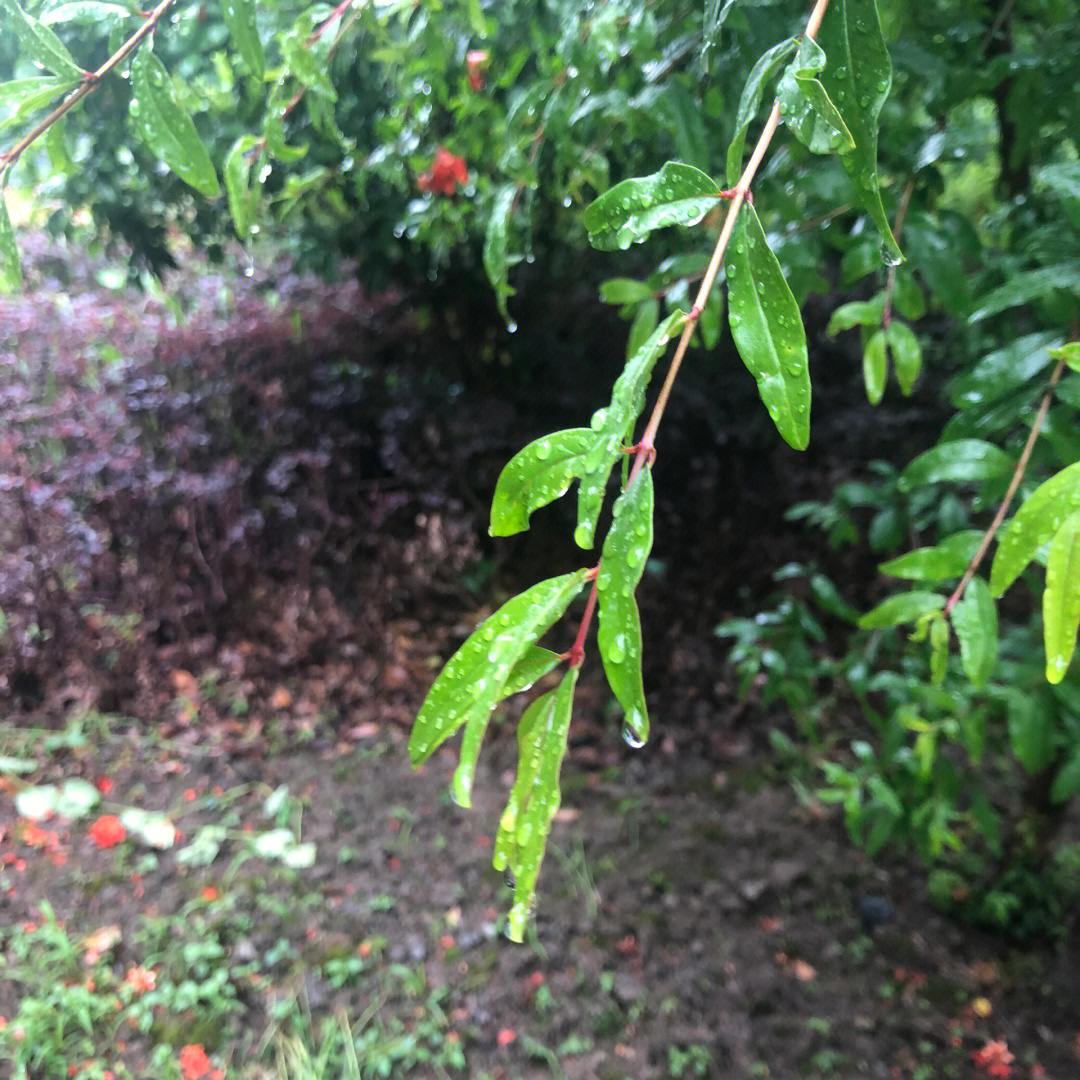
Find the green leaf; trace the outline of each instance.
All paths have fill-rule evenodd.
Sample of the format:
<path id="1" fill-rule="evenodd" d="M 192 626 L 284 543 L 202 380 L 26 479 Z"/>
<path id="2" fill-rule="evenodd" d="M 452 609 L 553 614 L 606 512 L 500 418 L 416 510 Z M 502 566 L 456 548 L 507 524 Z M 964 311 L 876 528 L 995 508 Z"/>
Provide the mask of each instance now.
<path id="1" fill-rule="evenodd" d="M 4 189 L 0 186 L 0 292 L 16 292 L 22 287 L 22 275 L 19 254 L 5 199 Z"/>
<path id="2" fill-rule="evenodd" d="M 139 15 L 138 5 L 113 2 L 109 0 L 75 0 L 69 3 L 62 3 L 43 12 L 40 16 L 40 22 L 47 25 L 54 25 L 72 22 L 82 22 L 99 23 L 110 18 L 129 18 Z"/>
<path id="3" fill-rule="evenodd" d="M 0 121 L 0 130 L 23 122 L 31 114 L 53 102 L 78 84 L 78 80 L 51 76 L 41 76 L 15 80 L 0 85 L 0 109 L 12 110 Z"/>
<path id="4" fill-rule="evenodd" d="M 706 0 L 706 6 L 703 24 L 703 35 L 702 60 L 707 63 L 708 53 L 718 44 L 720 31 L 736 0 Z"/>
<path id="5" fill-rule="evenodd" d="M 845 304 L 833 312 L 826 329 L 826 333 L 831 336 L 858 326 L 869 327 L 880 327 L 884 308 L 884 293 L 870 301 L 856 301 Z"/>
<path id="6" fill-rule="evenodd" d="M 1036 489 L 1004 529 L 992 564 L 990 586 L 994 596 L 999 597 L 1007 590 L 1043 545 L 1050 541 L 1071 514 L 1080 509 L 1080 463 L 1074 463 L 1045 482 Z"/>
<path id="7" fill-rule="evenodd" d="M 1044 634 L 1047 662 L 1046 679 L 1053 684 L 1059 683 L 1066 673 L 1075 648 L 1077 632 L 1080 627 L 1080 511 L 1070 515 L 1056 532 L 1050 546 L 1043 599 Z"/>
<path id="8" fill-rule="evenodd" d="M 686 317 L 683 311 L 675 311 L 664 320 L 630 359 L 614 385 L 611 404 L 593 414 L 591 425 L 595 433 L 593 444 L 587 454 L 579 490 L 578 523 L 574 536 L 576 543 L 583 548 L 592 547 L 596 527 L 611 469 L 618 457 L 621 445 L 632 436 L 633 428 L 644 406 L 647 387 L 656 361 L 664 351 L 668 341 L 682 329 Z"/>
<path id="9" fill-rule="evenodd" d="M 640 619 L 634 593 L 643 573 L 653 538 L 653 485 L 650 468 L 643 468 L 616 501 L 613 511 L 613 523 L 604 543 L 598 578 L 598 645 L 609 685 L 624 711 L 624 737 L 636 747 L 648 739 L 649 725 L 641 671 L 642 643 Z"/>
<path id="10" fill-rule="evenodd" d="M 760 397 L 782 437 L 795 449 L 805 449 L 809 440 L 810 388 L 807 344 L 800 311 L 777 259 L 769 247 L 756 212 L 752 206 L 743 205 L 728 250 L 729 323 L 734 341 L 744 364 L 757 380 Z"/>
<path id="11" fill-rule="evenodd" d="M 883 240 L 883 255 L 888 263 L 900 262 L 902 256 L 891 230 L 880 196 L 877 164 L 878 118 L 891 86 L 892 73 L 889 55 L 882 36 L 876 0 L 834 0 L 826 12 L 818 39 L 830 61 L 821 75 L 825 88 L 844 120 L 855 142 L 854 149 L 839 156 L 855 187 L 858 200 L 874 221 Z"/>
<path id="12" fill-rule="evenodd" d="M 486 226 L 483 253 L 483 262 L 486 274 L 495 291 L 498 308 L 509 328 L 513 330 L 517 326 L 510 317 L 506 305 L 506 300 L 516 292 L 508 283 L 509 266 L 508 243 L 510 221 L 514 208 L 514 202 L 517 189 L 515 184 L 506 184 L 499 188 L 495 195 L 491 212 Z"/>
<path id="13" fill-rule="evenodd" d="M 555 668 L 563 659 L 562 655 L 538 646 L 529 646 L 525 653 L 512 669 L 502 690 L 503 698 L 528 690 L 541 678 Z"/>
<path id="14" fill-rule="evenodd" d="M 254 76 L 259 79 L 263 78 L 265 71 L 265 54 L 257 29 L 255 0 L 224 0 L 222 7 L 222 14 L 229 31 L 233 44 Z"/>
<path id="15" fill-rule="evenodd" d="M 880 565 L 879 570 L 883 573 L 904 579 L 929 583 L 939 583 L 961 577 L 984 535 L 978 530 L 967 530 L 948 538 L 937 545 L 914 550 Z"/>
<path id="16" fill-rule="evenodd" d="M 481 624 L 451 658 L 430 689 L 411 732 L 409 747 L 410 758 L 414 766 L 426 760 L 437 747 L 465 724 L 467 745 L 462 747 L 462 765 L 455 776 L 455 793 L 466 801 L 476 758 L 490 712 L 503 695 L 514 669 L 532 643 L 552 626 L 584 585 L 587 569 L 541 582 L 510 600 Z"/>
<path id="17" fill-rule="evenodd" d="M 132 97 L 130 104 L 130 115 L 135 131 L 153 153 L 186 183 L 208 197 L 216 197 L 220 192 L 219 182 L 211 160 L 197 133 L 193 121 L 181 104 L 175 88 L 167 71 L 145 43 L 136 52 L 131 64 Z"/>
<path id="18" fill-rule="evenodd" d="M 735 185 L 741 172 L 747 132 L 760 107 L 767 87 L 798 47 L 798 39 L 792 37 L 775 45 L 759 58 L 752 69 L 742 92 L 736 113 L 734 134 L 728 148 L 726 160 L 727 180 L 730 185 Z"/>
<path id="19" fill-rule="evenodd" d="M 626 358 L 630 359 L 645 343 L 658 326 L 660 308 L 659 301 L 655 298 L 641 302 L 630 328 L 627 341 Z"/>
<path id="20" fill-rule="evenodd" d="M 818 154 L 849 153 L 855 149 L 854 140 L 842 117 L 817 76 L 825 67 L 825 53 L 813 39 L 804 38 L 793 61 L 785 70 L 779 82 L 777 95 L 781 118 L 810 151 Z"/>
<path id="21" fill-rule="evenodd" d="M 0 12 L 7 16 L 7 22 L 14 31 L 21 47 L 29 57 L 56 75 L 77 80 L 82 77 L 82 70 L 66 47 L 51 29 L 27 14 L 15 0 L 0 0 Z"/>
<path id="22" fill-rule="evenodd" d="M 563 430 L 534 441 L 517 453 L 504 468 L 497 482 L 493 498 L 489 531 L 491 536 L 510 536 L 527 529 L 533 512 L 560 497 L 567 491 L 573 479 L 585 472 L 585 455 L 595 442 L 596 432 L 589 428 Z"/>
<path id="23" fill-rule="evenodd" d="M 223 167 L 223 173 L 230 210 L 237 234 L 242 241 L 251 237 L 257 211 L 258 193 L 250 185 L 251 152 L 257 144 L 256 138 L 249 134 L 238 138 L 226 156 Z"/>
<path id="24" fill-rule="evenodd" d="M 1048 354 L 1054 361 L 1064 359 L 1066 366 L 1073 371 L 1080 373 L 1080 341 L 1074 341 L 1061 346 L 1048 350 Z"/>
<path id="25" fill-rule="evenodd" d="M 1080 270 L 1075 263 L 1064 263 L 1021 273 L 994 290 L 982 299 L 978 307 L 970 316 L 970 321 L 974 322 L 1044 297 L 1047 293 L 1057 290 L 1064 290 L 1080 297 Z"/>
<path id="26" fill-rule="evenodd" d="M 917 337 L 907 324 L 893 320 L 885 331 L 885 338 L 892 356 L 893 368 L 902 392 L 906 396 L 910 396 L 915 382 L 921 370 L 922 364 L 922 349 Z"/>
<path id="27" fill-rule="evenodd" d="M 705 348 L 710 350 L 715 348 L 719 342 L 723 312 L 723 294 L 719 286 L 714 285 L 707 296 L 697 323 L 697 329 L 701 336 L 701 341 Z"/>
<path id="28" fill-rule="evenodd" d="M 897 268 L 894 285 L 893 298 L 894 307 L 904 318 L 914 321 L 922 318 L 926 311 L 926 300 L 923 292 L 911 271 L 906 268 Z"/>
<path id="29" fill-rule="evenodd" d="M 1057 773 L 1051 787 L 1050 796 L 1052 801 L 1056 803 L 1062 803 L 1080 791 L 1080 748 L 1077 748 Z"/>
<path id="30" fill-rule="evenodd" d="M 653 290 L 646 282 L 625 278 L 614 278 L 603 282 L 600 287 L 600 298 L 602 302 L 609 304 L 620 304 L 635 303 L 649 299 L 653 296 Z"/>
<path id="31" fill-rule="evenodd" d="M 941 594 L 924 591 L 913 591 L 891 596 L 859 619 L 858 624 L 861 629 L 885 629 L 916 621 L 925 615 L 943 608 L 946 599 Z"/>
<path id="32" fill-rule="evenodd" d="M 898 482 L 899 489 L 905 493 L 921 485 L 945 482 L 979 482 L 1009 475 L 1016 465 L 1011 457 L 994 444 L 979 439 L 960 439 L 939 444 L 915 458 L 904 470 Z"/>
<path id="33" fill-rule="evenodd" d="M 303 158 L 309 149 L 307 145 L 296 147 L 287 145 L 285 136 L 283 120 L 278 116 L 266 115 L 263 126 L 263 133 L 269 153 L 276 159 L 286 164 L 295 162 Z"/>
<path id="34" fill-rule="evenodd" d="M 337 93 L 321 60 L 307 47 L 306 36 L 297 29 L 280 37 L 282 55 L 289 73 L 315 94 L 325 97 L 330 102 L 337 102 Z"/>
<path id="35" fill-rule="evenodd" d="M 508 917 L 508 936 L 514 941 L 521 943 L 534 899 L 536 883 L 550 828 L 561 801 L 559 777 L 566 748 L 574 694 L 579 668 L 570 668 L 551 697 L 550 705 L 539 709 L 532 723 L 529 738 L 534 743 L 530 763 L 531 781 L 523 795 L 523 802 L 514 831 L 514 852 L 510 865 L 515 877 L 514 901 Z"/>
<path id="36" fill-rule="evenodd" d="M 658 172 L 646 177 L 625 180 L 603 194 L 585 209 L 583 219 L 593 246 L 602 250 L 625 249 L 632 243 L 643 241 L 654 230 L 673 225 L 693 225 L 716 205 L 721 190 L 714 180 L 705 173 L 689 165 L 668 161 Z"/>
<path id="37" fill-rule="evenodd" d="M 1039 169 L 1035 175 L 1037 184 L 1047 187 L 1060 199 L 1073 225 L 1080 229 L 1080 161 L 1054 163 Z"/>
<path id="38" fill-rule="evenodd" d="M 879 329 L 866 342 L 863 357 L 863 372 L 867 398 L 871 405 L 877 405 L 883 397 L 888 375 L 888 353 L 884 332 Z"/>
<path id="39" fill-rule="evenodd" d="M 1055 738 L 1055 719 L 1045 700 L 1022 691 L 1011 688 L 1007 691 L 1008 729 L 1010 744 L 1014 754 L 1029 774 L 1041 774 L 1052 762 L 1056 753 Z"/>
<path id="40" fill-rule="evenodd" d="M 170 820 L 164 814 L 148 811 L 130 806 L 121 812 L 120 819 L 125 828 L 145 845 L 160 850 L 171 848 L 175 844 L 177 837 L 177 830 Z"/>
<path id="41" fill-rule="evenodd" d="M 0 755 L 0 774 L 13 775 L 20 775 L 32 773 L 39 767 L 37 761 L 5 755 Z"/>
<path id="42" fill-rule="evenodd" d="M 942 616 L 935 616 L 929 625 L 929 636 L 931 648 L 930 663 L 931 681 L 933 685 L 940 686 L 944 680 L 947 671 L 948 661 L 949 629 L 947 621 Z"/>
<path id="43" fill-rule="evenodd" d="M 962 666 L 973 686 L 980 688 L 985 686 L 993 672 L 997 658 L 998 637 L 996 605 L 987 585 L 981 578 L 975 577 L 968 584 L 962 598 L 951 611 L 951 621 L 959 642 Z"/>

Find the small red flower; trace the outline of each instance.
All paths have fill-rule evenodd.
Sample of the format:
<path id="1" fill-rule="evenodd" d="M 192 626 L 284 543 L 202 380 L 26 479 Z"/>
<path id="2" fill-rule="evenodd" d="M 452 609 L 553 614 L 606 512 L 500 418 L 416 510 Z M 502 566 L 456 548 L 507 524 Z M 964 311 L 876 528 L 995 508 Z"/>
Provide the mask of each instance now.
<path id="1" fill-rule="evenodd" d="M 187 1044 L 181 1050 L 179 1056 L 179 1064 L 184 1080 L 200 1080 L 211 1072 L 212 1066 L 203 1046 L 199 1044 Z"/>
<path id="2" fill-rule="evenodd" d="M 103 775 L 96 778 L 94 782 L 96 789 L 103 795 L 108 795 L 112 790 L 114 786 L 114 780 L 108 776 Z"/>
<path id="3" fill-rule="evenodd" d="M 468 168 L 464 159 L 450 152 L 444 147 L 440 147 L 436 153 L 430 169 L 417 178 L 417 187 L 424 193 L 433 191 L 448 196 L 454 195 L 458 185 L 464 185 L 468 179 Z"/>
<path id="4" fill-rule="evenodd" d="M 466 63 L 470 87 L 477 92 L 483 89 L 486 66 L 489 58 L 488 50 L 469 50 L 466 55 Z"/>
<path id="5" fill-rule="evenodd" d="M 1015 1059 L 1004 1040 L 989 1040 L 981 1049 L 972 1053 L 971 1059 L 978 1069 L 985 1071 L 987 1075 L 1002 1080 L 1007 1080 L 1012 1074 L 1012 1064 Z"/>
<path id="6" fill-rule="evenodd" d="M 126 830 L 118 818 L 114 815 L 102 815 L 90 826 L 89 833 L 92 840 L 101 848 L 107 848 L 112 847 L 124 841 L 126 837 Z"/>
<path id="7" fill-rule="evenodd" d="M 499 1031 L 496 1038 L 497 1045 L 501 1047 L 507 1046 L 514 1042 L 517 1037 L 515 1031 L 508 1028 L 504 1028 Z"/>
<path id="8" fill-rule="evenodd" d="M 201 899 L 208 901 L 216 901 L 219 897 L 219 892 L 217 888 L 213 886 L 206 886 L 201 890 L 200 895 Z"/>

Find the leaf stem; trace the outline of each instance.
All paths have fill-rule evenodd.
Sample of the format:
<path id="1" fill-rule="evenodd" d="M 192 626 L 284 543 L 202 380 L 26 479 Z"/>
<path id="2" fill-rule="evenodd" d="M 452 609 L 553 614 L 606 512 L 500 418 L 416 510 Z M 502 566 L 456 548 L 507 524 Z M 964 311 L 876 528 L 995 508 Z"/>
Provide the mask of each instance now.
<path id="1" fill-rule="evenodd" d="M 643 467 L 645 455 L 654 447 L 656 434 L 697 321 L 714 284 L 742 205 L 749 197 L 751 184 L 779 125 L 780 117 L 779 101 L 774 101 L 770 114 L 748 162 L 733 191 L 719 237 L 692 308 L 685 324 L 663 384 L 641 440 L 630 476 L 631 481 Z M 805 30 L 805 38 L 815 39 L 830 0 L 816 0 Z"/>
<path id="2" fill-rule="evenodd" d="M 1003 500 L 964 573 L 963 577 L 945 605 L 944 614 L 948 615 L 961 598 L 966 588 L 976 573 L 1005 517 L 1026 470 L 1036 441 L 1049 409 L 1055 387 L 1062 375 L 1066 360 L 1062 357 L 1055 366 L 1024 447 Z"/>
<path id="3" fill-rule="evenodd" d="M 154 29 L 175 0 L 162 0 L 146 16 L 143 24 L 95 71 L 85 73 L 83 82 L 8 151 L 0 156 L 0 183 L 26 150 L 30 146 L 82 100 L 96 90 L 102 79 L 127 58 Z"/>

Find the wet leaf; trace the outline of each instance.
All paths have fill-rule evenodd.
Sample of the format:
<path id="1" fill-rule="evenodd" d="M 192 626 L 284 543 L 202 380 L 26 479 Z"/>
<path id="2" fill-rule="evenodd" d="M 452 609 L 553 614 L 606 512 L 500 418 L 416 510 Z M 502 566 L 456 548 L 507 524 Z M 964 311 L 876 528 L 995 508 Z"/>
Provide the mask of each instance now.
<path id="1" fill-rule="evenodd" d="M 258 204 L 258 194 L 250 185 L 251 152 L 258 142 L 253 135 L 243 135 L 233 144 L 224 161 L 223 173 L 230 210 L 237 233 L 241 240 L 250 239 L 255 221 Z"/>
<path id="2" fill-rule="evenodd" d="M 870 301 L 856 301 L 845 304 L 833 312 L 826 329 L 828 335 L 833 336 L 840 332 L 851 329 L 857 326 L 874 327 L 880 326 L 884 307 L 884 295 L 880 294 L 878 298 Z"/>
<path id="3" fill-rule="evenodd" d="M 742 360 L 757 381 L 760 396 L 782 437 L 795 449 L 805 449 L 809 440 L 810 397 L 811 393 L 806 339 L 800 311 L 777 259 L 769 247 L 753 206 L 743 206 L 727 253 L 727 275 L 729 295 L 729 322 L 733 338 Z"/>
<path id="4" fill-rule="evenodd" d="M 669 161 L 658 172 L 646 177 L 628 179 L 616 185 L 589 205 L 584 212 L 583 219 L 593 246 L 603 250 L 624 249 L 647 238 L 650 233 L 658 229 L 674 225 L 693 225 L 717 204 L 721 189 L 711 177 L 690 165 Z"/>
<path id="5" fill-rule="evenodd" d="M 538 583 L 506 603 L 476 629 L 447 664 L 431 688 L 421 708 L 410 737 L 409 752 L 414 767 L 427 759 L 438 746 L 465 724 L 466 730 L 459 766 L 454 778 L 453 793 L 462 805 L 468 806 L 473 772 L 490 713 L 502 696 L 516 666 L 532 643 L 553 625 L 586 582 L 587 569 Z"/>
<path id="6" fill-rule="evenodd" d="M 322 60 L 313 53 L 306 45 L 306 37 L 299 31 L 295 30 L 281 36 L 280 40 L 282 55 L 289 73 L 315 94 L 323 97 L 332 102 L 337 102 L 337 93 L 332 83 Z"/>
<path id="7" fill-rule="evenodd" d="M 68 91 L 78 85 L 78 80 L 68 78 L 49 76 L 39 76 L 10 81 L 0 85 L 0 110 L 9 110 L 0 121 L 0 129 L 19 124 L 39 109 L 51 104 Z"/>
<path id="8" fill-rule="evenodd" d="M 856 189 L 858 201 L 871 216 L 882 238 L 884 256 L 889 263 L 899 262 L 902 256 L 891 230 L 880 196 L 877 164 L 878 118 L 891 86 L 892 72 L 890 59 L 882 36 L 876 0 L 834 0 L 826 12 L 818 39 L 829 60 L 820 78 L 854 140 L 854 149 L 840 154 L 840 158 Z"/>
<path id="9" fill-rule="evenodd" d="M 893 368 L 902 392 L 906 396 L 910 396 L 915 382 L 921 371 L 922 363 L 922 349 L 917 337 L 907 324 L 893 320 L 885 331 L 885 339 L 892 356 Z"/>
<path id="10" fill-rule="evenodd" d="M 74 778 L 64 781 L 59 790 L 55 811 L 60 816 L 74 820 L 87 816 L 100 802 L 100 793 L 92 782 L 80 778 Z"/>
<path id="11" fill-rule="evenodd" d="M 1080 791 L 1080 747 L 1078 747 L 1057 773 L 1051 788 L 1050 795 L 1053 802 L 1058 803 L 1064 802 Z"/>
<path id="12" fill-rule="evenodd" d="M 501 692 L 504 698 L 530 689 L 537 681 L 556 667 L 562 660 L 561 655 L 550 650 L 537 646 L 529 646 L 522 658 L 514 665 Z"/>
<path id="13" fill-rule="evenodd" d="M 664 320 L 630 359 L 614 385 L 610 405 L 594 414 L 592 421 L 594 441 L 587 454 L 579 490 L 578 523 L 575 533 L 575 542 L 584 549 L 592 546 L 596 527 L 611 469 L 618 457 L 620 448 L 632 435 L 634 426 L 644 407 L 646 392 L 655 363 L 666 348 L 668 341 L 682 329 L 686 317 L 683 311 L 675 311 Z"/>
<path id="14" fill-rule="evenodd" d="M 1046 677 L 1049 682 L 1055 684 L 1062 680 L 1069 666 L 1075 648 L 1077 632 L 1080 627 L 1080 512 L 1070 515 L 1056 532 L 1050 546 L 1043 599 L 1044 634 L 1046 653 Z"/>
<path id="15" fill-rule="evenodd" d="M 937 583 L 960 578 L 974 554 L 982 538 L 982 533 L 977 530 L 966 530 L 948 538 L 937 545 L 917 549 L 881 564 L 878 569 L 883 573 L 910 580 L 931 583 Z"/>
<path id="16" fill-rule="evenodd" d="M 265 57 L 263 47 L 257 31 L 255 0 L 224 0 L 222 7 L 222 14 L 229 31 L 233 44 L 254 76 L 259 79 L 263 78 L 265 70 Z"/>
<path id="17" fill-rule="evenodd" d="M 1029 774 L 1039 774 L 1050 765 L 1056 753 L 1056 725 L 1054 715 L 1041 698 L 1010 687 L 1007 694 L 1008 729 L 1010 744 L 1014 754 Z"/>
<path id="18" fill-rule="evenodd" d="M 648 739 L 649 725 L 641 670 L 642 638 L 639 613 L 634 593 L 642 575 L 653 542 L 653 484 L 650 468 L 642 469 L 618 499 L 613 507 L 613 522 L 604 543 L 598 578 L 598 645 L 609 686 L 624 711 L 624 737 L 637 747 Z"/>
<path id="19" fill-rule="evenodd" d="M 929 628 L 929 635 L 931 650 L 930 661 L 931 683 L 938 686 L 943 682 L 947 671 L 948 661 L 949 627 L 948 623 L 943 617 L 935 617 L 932 621 Z"/>
<path id="20" fill-rule="evenodd" d="M 654 298 L 645 301 L 640 304 L 629 331 L 626 350 L 626 359 L 631 358 L 644 344 L 657 327 L 659 320 L 660 305 L 658 300 Z"/>
<path id="21" fill-rule="evenodd" d="M 614 278 L 603 282 L 600 286 L 600 298 L 602 302 L 609 304 L 620 304 L 635 303 L 649 299 L 653 296 L 653 290 L 646 282 L 625 278 Z"/>
<path id="22" fill-rule="evenodd" d="M 982 298 L 976 310 L 970 316 L 970 321 L 977 321 L 1009 309 L 1043 298 L 1046 294 L 1055 290 L 1063 290 L 1080 297 L 1080 272 L 1075 263 L 1065 263 L 1020 273 Z"/>
<path id="23" fill-rule="evenodd" d="M 859 619 L 858 626 L 863 629 L 885 629 L 916 621 L 929 613 L 939 610 L 944 607 L 945 599 L 941 594 L 924 591 L 914 591 L 891 596 Z"/>
<path id="24" fill-rule="evenodd" d="M 131 64 L 132 95 L 130 113 L 134 129 L 150 150 L 186 183 L 208 197 L 216 197 L 221 191 L 214 167 L 189 115 L 181 104 L 172 81 L 164 67 L 145 44 L 136 51 Z"/>
<path id="25" fill-rule="evenodd" d="M 1039 486 L 1025 502 L 1004 529 L 993 561 L 990 578 L 990 587 L 994 597 L 1000 597 L 1016 579 L 1042 546 L 1051 540 L 1069 516 L 1080 509 L 1080 463 L 1074 463 Z"/>
<path id="26" fill-rule="evenodd" d="M 513 329 L 515 325 L 509 315 L 506 304 L 507 299 L 516 292 L 508 283 L 509 263 L 508 246 L 509 224 L 513 212 L 516 189 L 515 184 L 507 184 L 499 188 L 494 198 L 491 212 L 486 226 L 483 253 L 483 264 L 490 283 L 495 291 L 498 308 L 508 326 Z"/>
<path id="27" fill-rule="evenodd" d="M 14 33 L 26 55 L 56 75 L 77 80 L 81 78 L 82 72 L 71 53 L 51 29 L 26 13 L 16 0 L 0 0 L 0 12 L 6 17 L 4 22 Z"/>
<path id="28" fill-rule="evenodd" d="M 871 405 L 878 405 L 883 397 L 888 375 L 888 353 L 884 331 L 878 330 L 868 339 L 864 349 L 863 360 L 863 374 L 867 398 Z"/>
<path id="29" fill-rule="evenodd" d="M 973 686 L 981 689 L 988 682 L 996 664 L 998 644 L 998 622 L 995 602 L 985 581 L 977 577 L 972 579 L 966 588 L 963 596 L 951 611 L 951 621 L 959 642 L 962 666 Z"/>
<path id="30" fill-rule="evenodd" d="M 510 536 L 529 528 L 529 517 L 535 511 L 562 496 L 568 489 L 573 479 L 582 475 L 585 470 L 585 455 L 595 442 L 596 432 L 589 428 L 566 429 L 534 441 L 517 453 L 504 468 L 498 479 L 493 498 L 489 531 L 491 536 Z"/>
<path id="31" fill-rule="evenodd" d="M 1009 475 L 1015 467 L 1014 460 L 994 444 L 979 439 L 961 439 L 939 444 L 915 458 L 904 470 L 898 482 L 899 490 L 906 492 L 922 485 L 946 482 L 979 482 Z"/>
<path id="32" fill-rule="evenodd" d="M 817 76 L 825 67 L 825 53 L 814 40 L 805 37 L 800 44 L 795 59 L 785 70 L 779 82 L 777 95 L 782 120 L 813 153 L 826 154 L 842 152 L 849 153 L 855 149 L 854 140 L 842 117 Z"/>
<path id="33" fill-rule="evenodd" d="M 523 801 L 514 832 L 514 853 L 510 866 L 515 876 L 515 896 L 508 919 L 508 936 L 515 942 L 521 943 L 532 906 L 537 879 L 551 825 L 561 801 L 559 776 L 566 747 L 574 694 L 579 668 L 570 668 L 551 697 L 551 704 L 537 712 L 530 735 L 533 742 L 531 783 L 523 794 Z"/>
<path id="34" fill-rule="evenodd" d="M 727 183 L 735 185 L 743 168 L 743 157 L 748 129 L 759 109 L 768 86 L 798 47 L 798 40 L 792 37 L 775 45 L 759 58 L 752 69 L 744 86 L 736 112 L 735 130 L 726 155 Z"/>
<path id="35" fill-rule="evenodd" d="M 40 22 L 47 25 L 54 25 L 75 22 L 99 23 L 106 19 L 134 17 L 139 14 L 138 4 L 126 4 L 114 2 L 110 0 L 73 0 L 73 2 L 56 5 L 43 12 L 40 17 Z"/>
<path id="36" fill-rule="evenodd" d="M 1080 373 L 1080 341 L 1074 341 L 1049 350 L 1048 353 L 1051 359 L 1056 360 L 1064 359 L 1066 365 L 1070 370 Z"/>

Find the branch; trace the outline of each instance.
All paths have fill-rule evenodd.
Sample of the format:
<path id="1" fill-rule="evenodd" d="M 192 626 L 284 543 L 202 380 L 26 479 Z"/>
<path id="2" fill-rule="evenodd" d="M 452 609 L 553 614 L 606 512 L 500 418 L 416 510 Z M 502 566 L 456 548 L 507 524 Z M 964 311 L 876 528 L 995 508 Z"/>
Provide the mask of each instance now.
<path id="1" fill-rule="evenodd" d="M 10 150 L 0 156 L 0 183 L 26 150 L 30 146 L 82 100 L 97 89 L 102 79 L 127 58 L 154 29 L 175 0 L 160 0 L 157 6 L 150 11 L 141 27 L 114 52 L 96 71 L 84 73 L 82 84 L 73 91 Z"/>
<path id="2" fill-rule="evenodd" d="M 717 243 L 681 335 L 658 398 L 641 439 L 636 445 L 634 462 L 627 481 L 627 487 L 646 464 L 651 464 L 655 454 L 655 438 L 674 383 L 695 327 L 717 276 L 741 206 L 750 197 L 750 186 L 779 125 L 780 114 L 779 101 L 774 101 L 770 114 L 748 162 L 734 190 L 723 194 L 731 200 Z M 580 664 L 583 644 L 596 603 L 597 584 L 594 580 L 577 637 L 569 655 L 572 663 Z M 805 37 L 813 40 L 819 31 L 829 0 L 816 0 L 805 30 Z"/>
<path id="3" fill-rule="evenodd" d="M 1065 366 L 1065 359 L 1061 358 L 1056 364 L 1024 447 L 1003 500 L 991 524 L 984 535 L 961 580 L 945 605 L 944 614 L 948 615 L 958 602 L 978 569 L 1007 514 L 1016 492 L 1022 480 L 1036 441 L 1046 417 L 1054 393 L 1054 389 L 1061 377 Z"/>

